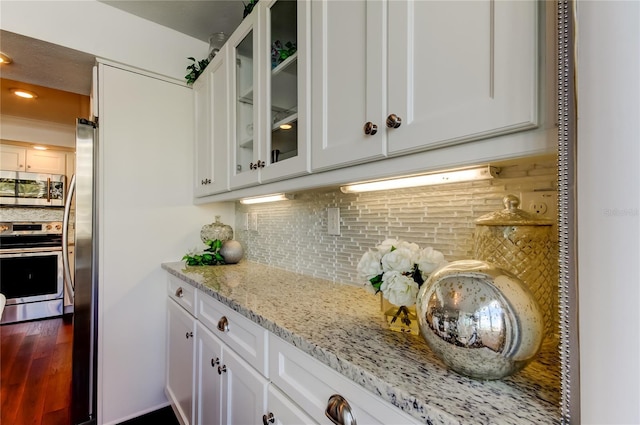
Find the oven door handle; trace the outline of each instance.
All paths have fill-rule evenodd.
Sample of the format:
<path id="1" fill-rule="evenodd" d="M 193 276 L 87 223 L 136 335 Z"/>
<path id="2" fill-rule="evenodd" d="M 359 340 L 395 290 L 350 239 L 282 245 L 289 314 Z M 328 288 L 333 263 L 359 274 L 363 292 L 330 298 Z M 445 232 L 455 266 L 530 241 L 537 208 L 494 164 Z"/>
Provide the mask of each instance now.
<path id="1" fill-rule="evenodd" d="M 68 231 L 71 205 L 72 198 L 75 191 L 76 179 L 75 173 L 71 179 L 64 210 L 62 234 L 63 258 L 64 278 L 65 284 L 70 294 L 74 294 L 74 283 L 71 275 L 69 259 Z"/>

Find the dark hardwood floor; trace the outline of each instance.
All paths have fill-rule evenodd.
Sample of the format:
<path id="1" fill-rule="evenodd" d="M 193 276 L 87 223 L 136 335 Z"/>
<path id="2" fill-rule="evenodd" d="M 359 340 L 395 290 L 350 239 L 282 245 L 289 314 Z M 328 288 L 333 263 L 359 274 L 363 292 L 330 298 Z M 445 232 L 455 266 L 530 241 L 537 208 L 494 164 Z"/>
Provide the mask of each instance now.
<path id="1" fill-rule="evenodd" d="M 1 345 L 0 358 L 0 423 L 20 425 L 34 424 L 51 425 L 68 425 L 71 392 L 73 324 L 61 318 L 55 318 L 28 322 L 1 325 L 0 330 L 0 341 Z"/>
<path id="2" fill-rule="evenodd" d="M 0 425 L 70 425 L 73 326 L 71 319 L 54 318 L 50 319 L 4 325 L 0 326 Z M 170 406 L 123 423 L 122 425 L 179 425 Z"/>

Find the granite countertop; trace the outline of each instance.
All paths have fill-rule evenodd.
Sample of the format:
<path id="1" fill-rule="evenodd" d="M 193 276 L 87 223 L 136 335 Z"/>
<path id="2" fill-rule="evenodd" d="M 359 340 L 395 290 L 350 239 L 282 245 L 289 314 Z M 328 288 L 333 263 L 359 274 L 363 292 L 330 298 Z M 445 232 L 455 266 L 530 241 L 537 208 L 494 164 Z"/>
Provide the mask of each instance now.
<path id="1" fill-rule="evenodd" d="M 538 357 L 521 372 L 498 381 L 479 381 L 459 375 L 449 370 L 430 350 L 422 337 L 389 330 L 380 307 L 380 300 L 359 286 L 336 283 L 246 261 L 235 265 L 215 266 L 185 266 L 184 262 L 164 263 L 162 268 L 218 300 L 337 371 L 426 424 L 554 424 L 560 422 L 560 367 L 557 341 L 546 341 Z"/>

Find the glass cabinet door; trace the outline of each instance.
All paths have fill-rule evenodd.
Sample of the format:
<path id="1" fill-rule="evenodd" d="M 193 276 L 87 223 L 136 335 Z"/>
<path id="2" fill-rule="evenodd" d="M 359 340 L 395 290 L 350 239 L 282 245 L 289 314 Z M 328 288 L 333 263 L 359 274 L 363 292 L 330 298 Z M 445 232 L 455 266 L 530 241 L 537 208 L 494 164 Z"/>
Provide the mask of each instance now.
<path id="1" fill-rule="evenodd" d="M 243 23 L 246 27 L 246 31 L 240 31 L 240 38 L 234 40 L 235 77 L 234 98 L 233 96 L 235 115 L 235 162 L 233 166 L 232 176 L 236 177 L 235 186 L 245 185 L 258 180 L 258 171 L 261 161 L 257 158 L 258 150 L 258 137 L 259 129 L 254 127 L 254 118 L 256 114 L 254 110 L 254 100 L 256 100 L 256 80 L 254 66 L 255 61 L 254 40 L 255 36 L 252 22 L 256 20 L 253 14 L 246 18 Z"/>
<path id="2" fill-rule="evenodd" d="M 268 16 L 268 22 L 270 30 L 270 72 L 268 79 L 270 98 L 270 106 L 267 119 L 270 127 L 269 137 L 270 141 L 270 147 L 268 155 L 270 165 L 284 160 L 298 156 L 298 75 L 297 0 L 278 0 L 270 6 Z"/>

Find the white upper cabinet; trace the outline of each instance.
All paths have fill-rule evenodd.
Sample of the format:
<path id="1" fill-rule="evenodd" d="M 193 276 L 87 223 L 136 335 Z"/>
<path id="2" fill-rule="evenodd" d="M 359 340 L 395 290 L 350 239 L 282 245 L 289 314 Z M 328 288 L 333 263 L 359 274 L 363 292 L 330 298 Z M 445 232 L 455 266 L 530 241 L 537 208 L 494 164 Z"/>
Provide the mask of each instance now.
<path id="1" fill-rule="evenodd" d="M 65 175 L 66 171 L 66 151 L 46 150 L 39 150 L 25 147 L 1 144 L 0 147 L 1 169 L 5 171 L 23 171 L 36 173 L 59 174 Z"/>
<path id="2" fill-rule="evenodd" d="M 10 145 L 0 145 L 0 169 L 4 171 L 26 171 L 26 153 L 27 149 L 23 147 L 14 146 Z"/>
<path id="3" fill-rule="evenodd" d="M 396 114 L 402 121 L 399 127 L 388 130 L 388 145 L 390 154 L 440 146 L 532 128 L 537 125 L 537 57 L 538 53 L 537 32 L 537 3 L 533 1 L 389 1 L 388 6 L 388 104 L 386 115 Z"/>
<path id="4" fill-rule="evenodd" d="M 386 94 L 384 90 L 385 66 L 384 48 L 386 40 L 386 29 L 385 18 L 386 2 L 357 0 L 344 2 L 332 1 L 311 1 L 312 35 L 311 39 L 312 97 L 312 170 L 320 170 L 384 157 L 386 153 L 386 138 L 381 119 L 385 112 Z M 365 123 L 371 123 L 369 135 L 364 133 Z"/>
<path id="5" fill-rule="evenodd" d="M 307 2 L 301 1 L 274 0 L 259 2 L 251 14 L 246 17 L 227 43 L 230 47 L 230 62 L 236 65 L 231 75 L 230 87 L 232 91 L 229 106 L 231 117 L 231 155 L 230 186 L 233 189 L 281 179 L 309 172 L 308 101 L 308 31 L 309 11 Z"/>
<path id="6" fill-rule="evenodd" d="M 229 131 L 228 100 L 229 96 L 228 71 L 229 62 L 227 58 L 228 48 L 226 44 L 215 56 L 202 74 L 193 85 L 195 114 L 195 176 L 194 197 L 200 197 L 228 191 L 228 151 Z"/>
<path id="7" fill-rule="evenodd" d="M 537 125 L 537 54 L 537 3 L 533 1 L 453 1 L 360 0 L 347 2 L 312 2 L 312 68 L 314 72 L 312 80 L 313 117 L 312 128 L 312 170 L 319 170 L 339 167 L 409 152 L 428 149 L 532 128 Z"/>

